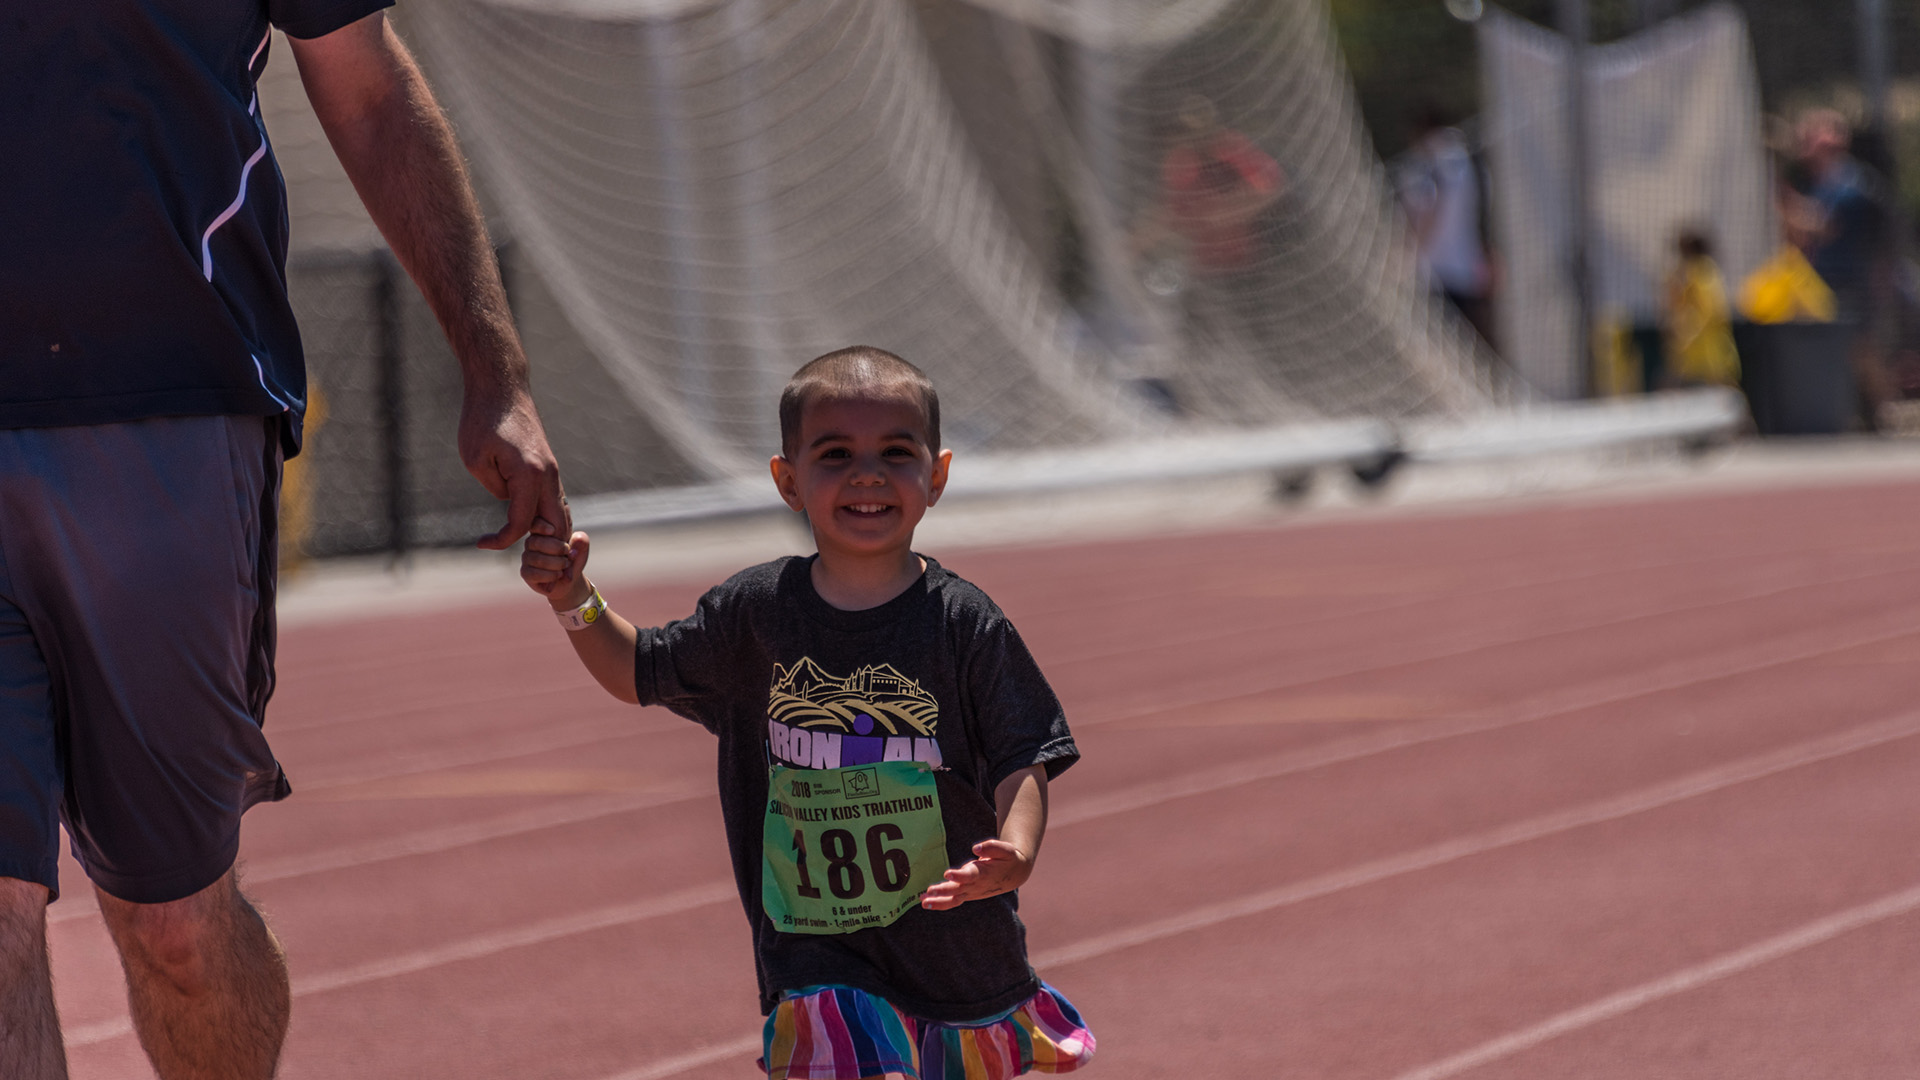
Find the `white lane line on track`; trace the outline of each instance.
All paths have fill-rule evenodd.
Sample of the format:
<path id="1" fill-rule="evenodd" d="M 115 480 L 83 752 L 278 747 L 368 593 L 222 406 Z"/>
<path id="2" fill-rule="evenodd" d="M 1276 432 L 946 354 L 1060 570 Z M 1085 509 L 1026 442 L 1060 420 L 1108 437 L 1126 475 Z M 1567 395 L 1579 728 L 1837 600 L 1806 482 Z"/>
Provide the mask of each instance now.
<path id="1" fill-rule="evenodd" d="M 1635 562 L 1611 566 L 1605 570 L 1543 571 L 1527 578 L 1486 585 L 1476 580 L 1462 580 L 1457 588 L 1374 604 L 1349 603 L 1337 611 L 1279 624 L 1274 629 L 1303 628 L 1343 619 L 1395 613 L 1423 605 L 1449 602 L 1464 594 L 1479 596 L 1589 580 L 1609 575 L 1638 577 L 1659 571 L 1706 565 L 1721 566 L 1732 560 L 1754 560 L 1792 564 L 1823 557 L 1885 558 L 1890 561 L 1920 553 L 1920 547 L 1855 551 L 1816 546 L 1725 551 L 1694 558 L 1644 557 Z M 525 645 L 517 643 L 481 651 L 472 646 L 426 652 L 410 651 L 403 659 L 386 654 L 372 662 L 359 655 L 317 662 L 301 669 L 301 677 L 311 680 L 337 678 L 348 672 L 360 673 L 392 667 L 418 668 L 423 663 L 519 656 Z M 1231 592 L 1243 596 L 1248 583 L 1243 574 L 1227 586 L 1212 587 L 1185 583 L 1089 605 L 1085 599 L 1022 608 L 1018 613 L 1021 624 L 1031 628 L 1055 617 L 1072 616 L 1078 624 L 1092 612 L 1208 593 Z M 1564 567 L 1586 567 L 1592 559 L 1619 555 L 1614 548 L 1603 546 L 1562 548 L 1558 555 Z M 1473 571 L 1486 564 L 1510 571 L 1510 560 L 1503 556 L 1479 556 L 1464 564 Z M 1376 568 L 1370 566 L 1343 566 L 1338 570 L 1362 575 Z M 574 682 L 561 689 L 593 685 Z M 1072 657 L 1052 662 L 1074 662 Z M 405 711 L 427 706 L 407 706 Z M 375 623 L 381 619 L 355 620 Z"/>
<path id="2" fill-rule="evenodd" d="M 489 764 L 547 752 L 635 739 L 653 733 L 628 726 L 595 721 L 575 726 L 571 729 L 525 730 L 500 741 L 487 741 L 481 746 L 448 748 L 444 742 L 424 751 L 379 754 L 384 766 L 356 771 L 315 769 L 317 775 L 299 779 L 295 792 L 324 791 L 473 765 Z"/>
<path id="3" fill-rule="evenodd" d="M 1546 575 L 1473 589 L 1465 588 L 1370 606 L 1348 605 L 1335 611 L 1307 618 L 1284 618 L 1226 630 L 1214 629 L 1196 630 L 1179 637 L 1156 636 L 1151 646 L 1061 655 L 1049 651 L 1045 664 L 1050 668 L 1061 665 L 1106 660 L 1113 657 L 1230 640 L 1252 633 L 1310 628 L 1332 623 L 1357 621 L 1381 615 L 1399 615 L 1428 605 L 1445 609 L 1458 603 L 1464 594 L 1481 600 L 1507 593 L 1521 593 L 1554 586 L 1581 584 L 1618 576 L 1637 580 L 1652 572 L 1725 561 L 1710 559 L 1690 559 L 1677 561 L 1612 567 L 1579 573 Z M 1829 587 L 1877 577 L 1914 572 L 1910 563 L 1863 571 L 1856 569 L 1814 580 L 1798 580 L 1792 585 L 1745 592 L 1717 600 L 1706 600 L 1626 617 L 1656 616 L 1769 596 L 1799 588 Z M 1587 629 L 1586 625 L 1575 625 L 1546 631 L 1541 637 Z M 1613 625 L 1618 619 L 1609 619 L 1593 625 Z M 1257 588 L 1257 581 L 1242 586 Z"/>
<path id="4" fill-rule="evenodd" d="M 1800 582 L 1786 587 L 1758 590 L 1718 600 L 1682 605 L 1516 635 L 1483 637 L 1463 646 L 1457 644 L 1459 637 L 1450 638 L 1447 646 L 1414 655 L 1400 655 L 1388 661 L 1341 668 L 1322 668 L 1305 677 L 1287 676 L 1278 681 L 1211 699 L 1196 700 L 1190 695 L 1163 698 L 1126 713 L 1109 714 L 1080 721 L 1078 726 L 1093 726 L 1135 720 L 1176 709 L 1191 710 L 1213 703 L 1238 700 L 1263 694 L 1305 687 L 1325 682 L 1447 660 L 1455 660 L 1481 653 L 1593 631 L 1614 629 L 1634 623 L 1768 599 L 1798 591 L 1853 584 L 1875 578 L 1920 572 L 1920 568 L 1904 568 L 1860 574 L 1844 575 L 1813 582 Z"/>
<path id="5" fill-rule="evenodd" d="M 243 881 L 252 884 L 314 874 L 387 860 L 433 853 L 475 843 L 584 822 L 608 816 L 677 803 L 718 797 L 710 788 L 704 787 L 597 797 L 585 802 L 538 807 L 500 818 L 453 825 L 307 854 L 259 860 L 245 864 Z"/>
<path id="6" fill-rule="evenodd" d="M 658 897 L 548 919 L 516 927 L 476 935 L 428 949 L 391 955 L 359 965 L 297 978 L 292 979 L 292 995 L 296 998 L 387 979 L 553 940 L 678 914 L 738 897 L 732 882 L 703 883 Z M 87 1046 L 133 1033 L 130 1020 L 124 1017 L 71 1028 L 65 1037 L 68 1047 Z"/>
<path id="7" fill-rule="evenodd" d="M 249 887 L 268 882 L 366 865 L 392 859 L 418 856 L 676 803 L 718 798 L 711 788 L 705 786 L 677 791 L 611 795 L 535 808 L 508 815 L 376 839 L 317 851 L 242 863 L 241 883 Z M 49 915 L 49 922 L 55 924 L 97 916 L 97 904 L 87 894 L 76 894 L 71 903 L 63 903 Z"/>
<path id="8" fill-rule="evenodd" d="M 300 670 L 309 679 L 337 678 L 349 672 L 358 673 L 441 662 L 520 658 L 525 644 L 516 642 L 492 647 L 468 645 L 450 649 L 409 651 L 404 657 L 385 652 L 371 659 L 357 653 L 314 662 Z M 1065 603 L 1038 604 L 1021 608 L 1020 617 L 1023 624 L 1040 622 L 1065 615 L 1081 621 L 1091 612 L 1125 608 L 1131 605 L 1148 606 L 1160 600 L 1227 591 L 1227 586 L 1212 587 L 1185 582 L 1111 599 L 1103 599 L 1090 603 L 1081 597 Z M 1643 575 L 1661 569 L 1708 564 L 1723 565 L 1730 560 L 1752 557 L 1788 560 L 1826 553 L 1824 548 L 1752 552 L 1718 552 L 1712 557 L 1649 560 L 1613 567 L 1615 573 Z M 1388 613 L 1477 589 L 1478 582 L 1468 582 L 1448 592 L 1370 605 L 1352 605 L 1336 615 L 1314 616 L 1296 625 L 1313 625 L 1329 618 Z M 1497 587 L 1500 591 L 1585 579 L 1600 571 L 1583 570 L 1572 573 L 1544 573 Z M 1617 553 L 1602 547 L 1563 549 L 1559 556 L 1566 565 L 1584 566 L 1593 559 Z M 1243 576 L 1233 581 L 1234 596 L 1244 595 L 1246 582 Z M 1508 561 L 1500 557 L 1481 556 L 1477 563 L 1501 564 Z M 1023 584 L 1017 581 L 1006 589 L 996 586 L 995 592 L 1018 592 Z M 384 617 L 340 622 L 383 622 Z M 699 590 L 689 593 L 685 605 L 691 606 Z M 1344 567 L 1358 573 L 1370 567 Z M 1902 553 L 1881 553 L 1891 559 Z"/>
<path id="9" fill-rule="evenodd" d="M 753 1035 L 730 1042 L 707 1047 L 658 1061 L 608 1077 L 603 1080 L 658 1080 L 731 1059 L 740 1059 L 742 1067 L 751 1068 L 750 1061 L 762 1052 L 763 1041 L 761 1035 Z"/>
<path id="10" fill-rule="evenodd" d="M 1129 948 L 1336 893 L 1587 826 L 1618 820 L 1716 791 L 1920 734 L 1920 711 L 1703 770 L 1648 787 L 1441 842 L 1228 901 L 1204 906 L 1043 952 L 1034 958 L 1034 967 L 1044 969 L 1085 961 Z"/>
<path id="11" fill-rule="evenodd" d="M 1798 634 L 1756 646 L 1727 651 L 1705 659 L 1675 661 L 1652 671 L 1640 671 L 1563 690 L 1547 691 L 1492 715 L 1424 721 L 1332 740 L 1318 745 L 1143 784 L 1123 791 L 1067 802 L 1050 818 L 1055 827 L 1266 780 L 1443 740 L 1499 730 L 1734 677 L 1920 633 L 1920 624 L 1896 615 L 1877 620 L 1871 629 L 1835 643 L 1824 630 Z"/>
<path id="12" fill-rule="evenodd" d="M 1904 566 L 1858 573 L 1850 573 L 1784 587 L 1750 592 L 1722 599 L 1656 610 L 1590 624 L 1567 626 L 1519 639 L 1491 641 L 1439 656 L 1422 656 L 1378 666 L 1314 677 L 1310 682 L 1471 653 L 1536 638 L 1606 628 L 1640 618 L 1658 617 L 1769 597 L 1804 588 L 1824 588 L 1884 576 L 1915 572 L 1912 567 Z M 1208 631 L 1173 639 L 1157 638 L 1153 645 L 1106 650 L 1090 654 L 1058 656 L 1049 654 L 1046 666 L 1055 667 L 1120 658 L 1187 645 L 1199 645 L 1277 630 L 1302 629 L 1326 623 L 1394 613 L 1456 597 L 1447 595 L 1357 609 L 1349 608 L 1321 617 L 1285 620 L 1236 629 L 1230 632 Z M 556 693 L 590 690 L 592 683 L 571 679 L 554 685 L 447 701 L 426 700 L 391 703 L 338 718 L 288 722 L 277 730 L 292 734 L 434 712 L 444 708 L 495 705 L 505 702 L 544 700 Z M 1614 575 L 1635 574 L 1723 559 L 1658 563 L 1583 574 L 1548 576 L 1484 590 L 1480 593 L 1517 591 Z"/>
<path id="13" fill-rule="evenodd" d="M 268 725 L 269 733 L 281 736 L 315 733 L 331 734 L 348 725 L 401 720 L 415 715 L 472 709 L 517 700 L 549 700 L 561 694 L 594 692 L 592 697 L 604 692 L 597 684 L 574 676 L 545 685 L 517 685 L 509 692 L 495 691 L 466 695 L 431 695 L 421 699 L 395 702 L 388 696 L 380 705 L 350 712 L 337 707 L 292 706 L 299 711 L 325 712 L 322 716 L 305 719 L 282 719 L 277 713 Z"/>
<path id="14" fill-rule="evenodd" d="M 1587 826 L 1624 818 L 1719 790 L 1920 734 L 1920 711 L 1711 768 L 1645 788 L 1446 841 L 1226 902 L 1208 905 L 1044 952 L 1034 958 L 1035 968 L 1049 969 L 1085 961 L 1137 946 Z M 432 948 L 295 980 L 294 996 L 345 988 L 588 932 L 684 912 L 737 897 L 732 882 L 712 882 L 663 897 L 488 933 Z M 621 1080 L 671 1076 L 732 1054 L 746 1039 L 660 1061 L 620 1076 Z M 130 1022 L 122 1019 L 80 1027 L 68 1035 L 69 1046 L 85 1046 L 131 1033 Z"/>
<path id="15" fill-rule="evenodd" d="M 1284 617 L 1226 631 L 1215 629 L 1192 629 L 1180 637 L 1156 636 L 1154 650 L 1212 643 L 1249 633 L 1307 629 L 1387 615 L 1403 615 L 1423 607 L 1457 603 L 1464 594 L 1482 600 L 1496 595 L 1585 582 L 1612 576 L 1641 576 L 1661 570 L 1701 564 L 1708 560 L 1690 559 L 1610 567 L 1573 573 L 1547 573 L 1528 578 L 1479 585 L 1470 584 L 1372 604 L 1351 602 L 1353 595 L 1334 592 L 1314 594 L 1326 599 L 1350 601 L 1331 611 L 1306 617 Z M 1110 659 L 1144 651 L 1139 647 L 1076 653 L 1048 650 L 1047 667 Z M 1237 578 L 1231 596 L 1244 599 L 1249 589 L 1259 589 L 1262 581 Z M 1194 592 L 1169 592 L 1142 599 L 1191 598 Z M 1202 595 L 1228 591 L 1218 587 L 1202 591 Z M 1086 618 L 1084 611 L 1058 612 Z"/>
<path id="16" fill-rule="evenodd" d="M 1678 994 L 1877 922 L 1920 909 L 1920 886 L 1828 917 L 1738 951 L 1605 998 L 1433 1064 L 1402 1074 L 1393 1080 L 1442 1080 L 1583 1027 L 1626 1013 L 1658 999 Z M 729 1059 L 741 1059 L 760 1050 L 763 1041 L 757 1035 L 667 1058 L 602 1080 L 660 1080 Z M 1869 733 L 1863 731 L 1857 745 L 1824 747 L 1816 756 L 1753 775 L 1730 779 L 1720 787 L 1821 760 L 1920 732 L 1920 721 L 1909 719 L 1904 733 L 1868 740 Z M 1057 955 L 1037 958 L 1036 966 L 1059 964 L 1088 956 L 1059 959 Z M 1704 788 L 1677 796 L 1683 798 L 1712 789 Z"/>
<path id="17" fill-rule="evenodd" d="M 1339 764 L 1405 748 L 1526 724 L 1857 648 L 1920 633 L 1920 625 L 1887 615 L 1866 631 L 1835 644 L 1825 631 L 1806 632 L 1699 660 L 1676 661 L 1652 672 L 1641 672 L 1536 696 L 1494 716 L 1430 721 L 1333 740 L 1320 745 L 1140 785 L 1127 791 L 1066 802 L 1050 818 L 1055 829 L 1170 801 Z M 300 855 L 247 861 L 242 878 L 248 885 L 371 864 L 388 859 L 438 853 L 458 847 L 713 796 L 705 787 L 680 793 L 616 797 L 562 807 L 543 808 L 457 826 L 428 830 Z M 97 910 L 87 894 L 76 893 L 49 914 L 53 924 L 96 916 Z"/>
<path id="18" fill-rule="evenodd" d="M 1069 945 L 1033 956 L 1034 969 L 1053 969 L 1210 926 L 1355 888 L 1507 847 L 1600 822 L 1611 821 L 1754 780 L 1920 734 L 1920 712 L 1912 714 L 1722 765 L 1634 792 L 1561 811 L 1381 859 L 1226 903 L 1217 903 Z M 1789 938 L 1810 945 L 1825 939 L 1811 937 L 1811 930 L 1837 924 L 1831 935 L 1920 906 L 1920 887 L 1908 894 L 1898 894 L 1812 925 L 1794 935 L 1772 940 L 1714 963 L 1724 963 L 1755 952 L 1747 968 L 1790 950 L 1777 945 Z M 662 1080 L 749 1051 L 759 1040 L 742 1040 L 666 1059 L 604 1080 Z M 1437 1080 L 1453 1072 L 1414 1073 L 1395 1080 Z M 1779 951 L 1759 955 L 1770 944 Z M 1533 1030 L 1506 1037 L 1515 1041 Z M 1495 1043 L 1468 1052 L 1480 1054 Z M 1691 974 L 1683 971 L 1669 981 Z"/>
<path id="19" fill-rule="evenodd" d="M 1661 999 L 1681 994 L 1878 922 L 1920 909 L 1920 885 L 1826 917 L 1768 939 L 1597 1000 L 1444 1059 L 1400 1074 L 1393 1080 L 1444 1080 L 1580 1029 L 1617 1017 Z"/>
<path id="20" fill-rule="evenodd" d="M 320 791 L 465 766 L 484 764 L 550 751 L 639 738 L 650 733 L 642 729 L 609 730 L 597 722 L 560 738 L 551 729 L 535 732 L 483 750 L 446 751 L 438 750 L 391 756 L 385 768 L 353 773 L 345 771 L 304 780 L 297 790 Z M 1464 648 L 1333 673 L 1320 672 L 1307 679 L 1295 679 L 1232 694 L 1210 701 L 1235 701 L 1310 685 L 1332 679 L 1467 655 L 1545 637 L 1603 629 L 1643 619 L 1722 606 L 1779 595 L 1786 592 L 1915 571 L 1904 569 L 1840 577 L 1817 583 L 1801 583 L 1781 589 L 1765 590 L 1726 600 L 1677 607 L 1510 640 L 1483 642 Z M 1141 719 L 1176 708 L 1187 711 L 1206 707 L 1211 702 L 1188 697 L 1125 713 L 1093 716 L 1078 722 L 1084 727 Z M 1518 719 L 1466 721 L 1469 730 L 1481 730 L 1539 718 L 1525 715 Z M 1686 661 L 1663 670 L 1686 667 Z M 1748 649 L 1742 655 L 1750 657 L 1754 650 Z M 1919 626 L 1907 632 L 1920 632 Z"/>

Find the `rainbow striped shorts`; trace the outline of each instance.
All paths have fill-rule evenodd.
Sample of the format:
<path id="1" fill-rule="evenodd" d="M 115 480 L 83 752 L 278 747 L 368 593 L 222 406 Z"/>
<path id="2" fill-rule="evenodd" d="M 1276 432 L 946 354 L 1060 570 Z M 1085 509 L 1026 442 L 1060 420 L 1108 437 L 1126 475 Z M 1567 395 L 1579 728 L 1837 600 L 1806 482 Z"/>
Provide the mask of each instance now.
<path id="1" fill-rule="evenodd" d="M 772 1080 L 855 1080 L 896 1072 L 917 1080 L 1005 1080 L 1030 1072 L 1067 1074 L 1092 1060 L 1096 1040 L 1068 999 L 1043 982 L 1040 993 L 1001 1014 L 971 1023 L 953 1024 L 912 1018 L 875 994 L 840 985 L 810 987 L 786 994 L 765 1022 L 761 1066 Z"/>

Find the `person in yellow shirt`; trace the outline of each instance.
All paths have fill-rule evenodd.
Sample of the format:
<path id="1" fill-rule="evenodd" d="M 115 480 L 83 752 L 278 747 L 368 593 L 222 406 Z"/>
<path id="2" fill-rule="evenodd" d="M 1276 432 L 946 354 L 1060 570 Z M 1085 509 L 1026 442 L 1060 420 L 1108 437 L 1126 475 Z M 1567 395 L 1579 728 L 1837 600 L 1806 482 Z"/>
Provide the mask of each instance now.
<path id="1" fill-rule="evenodd" d="M 1710 243 L 1702 232 L 1688 228 L 1677 237 L 1679 259 L 1666 287 L 1666 342 L 1669 365 L 1675 379 L 1683 385 L 1737 385 L 1741 372 L 1732 334 L 1730 310 L 1725 280 L 1711 253 Z"/>
<path id="2" fill-rule="evenodd" d="M 1774 324 L 1788 322 L 1832 322 L 1836 315 L 1836 300 L 1833 293 L 1816 273 L 1799 248 L 1789 243 L 1782 245 L 1778 252 L 1743 282 L 1739 296 L 1739 307 L 1744 317 L 1757 324 Z"/>

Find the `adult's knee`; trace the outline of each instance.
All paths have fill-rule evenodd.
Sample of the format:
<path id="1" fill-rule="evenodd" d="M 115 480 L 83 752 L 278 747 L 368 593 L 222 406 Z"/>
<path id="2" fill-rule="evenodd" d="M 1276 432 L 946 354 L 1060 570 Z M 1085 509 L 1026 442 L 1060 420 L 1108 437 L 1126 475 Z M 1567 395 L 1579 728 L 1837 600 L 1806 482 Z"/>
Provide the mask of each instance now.
<path id="1" fill-rule="evenodd" d="M 162 979 L 178 992 L 191 995 L 213 991 L 222 954 L 231 950 L 245 903 L 228 876 L 202 892 L 180 900 L 153 904 L 136 904 L 99 893 L 103 915 L 131 975 L 138 973 Z"/>

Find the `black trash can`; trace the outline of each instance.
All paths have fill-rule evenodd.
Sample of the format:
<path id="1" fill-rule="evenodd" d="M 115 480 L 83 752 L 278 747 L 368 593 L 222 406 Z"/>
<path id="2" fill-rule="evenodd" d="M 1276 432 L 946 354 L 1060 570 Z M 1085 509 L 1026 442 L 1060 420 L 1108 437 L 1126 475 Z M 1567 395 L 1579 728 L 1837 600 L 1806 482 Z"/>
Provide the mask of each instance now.
<path id="1" fill-rule="evenodd" d="M 1761 435 L 1839 434 L 1850 430 L 1858 418 L 1859 397 L 1849 355 L 1854 328 L 1844 323 L 1797 322 L 1773 324 L 1737 323 L 1733 330 L 1741 365 L 1741 388 L 1749 403 L 1756 428 Z"/>

